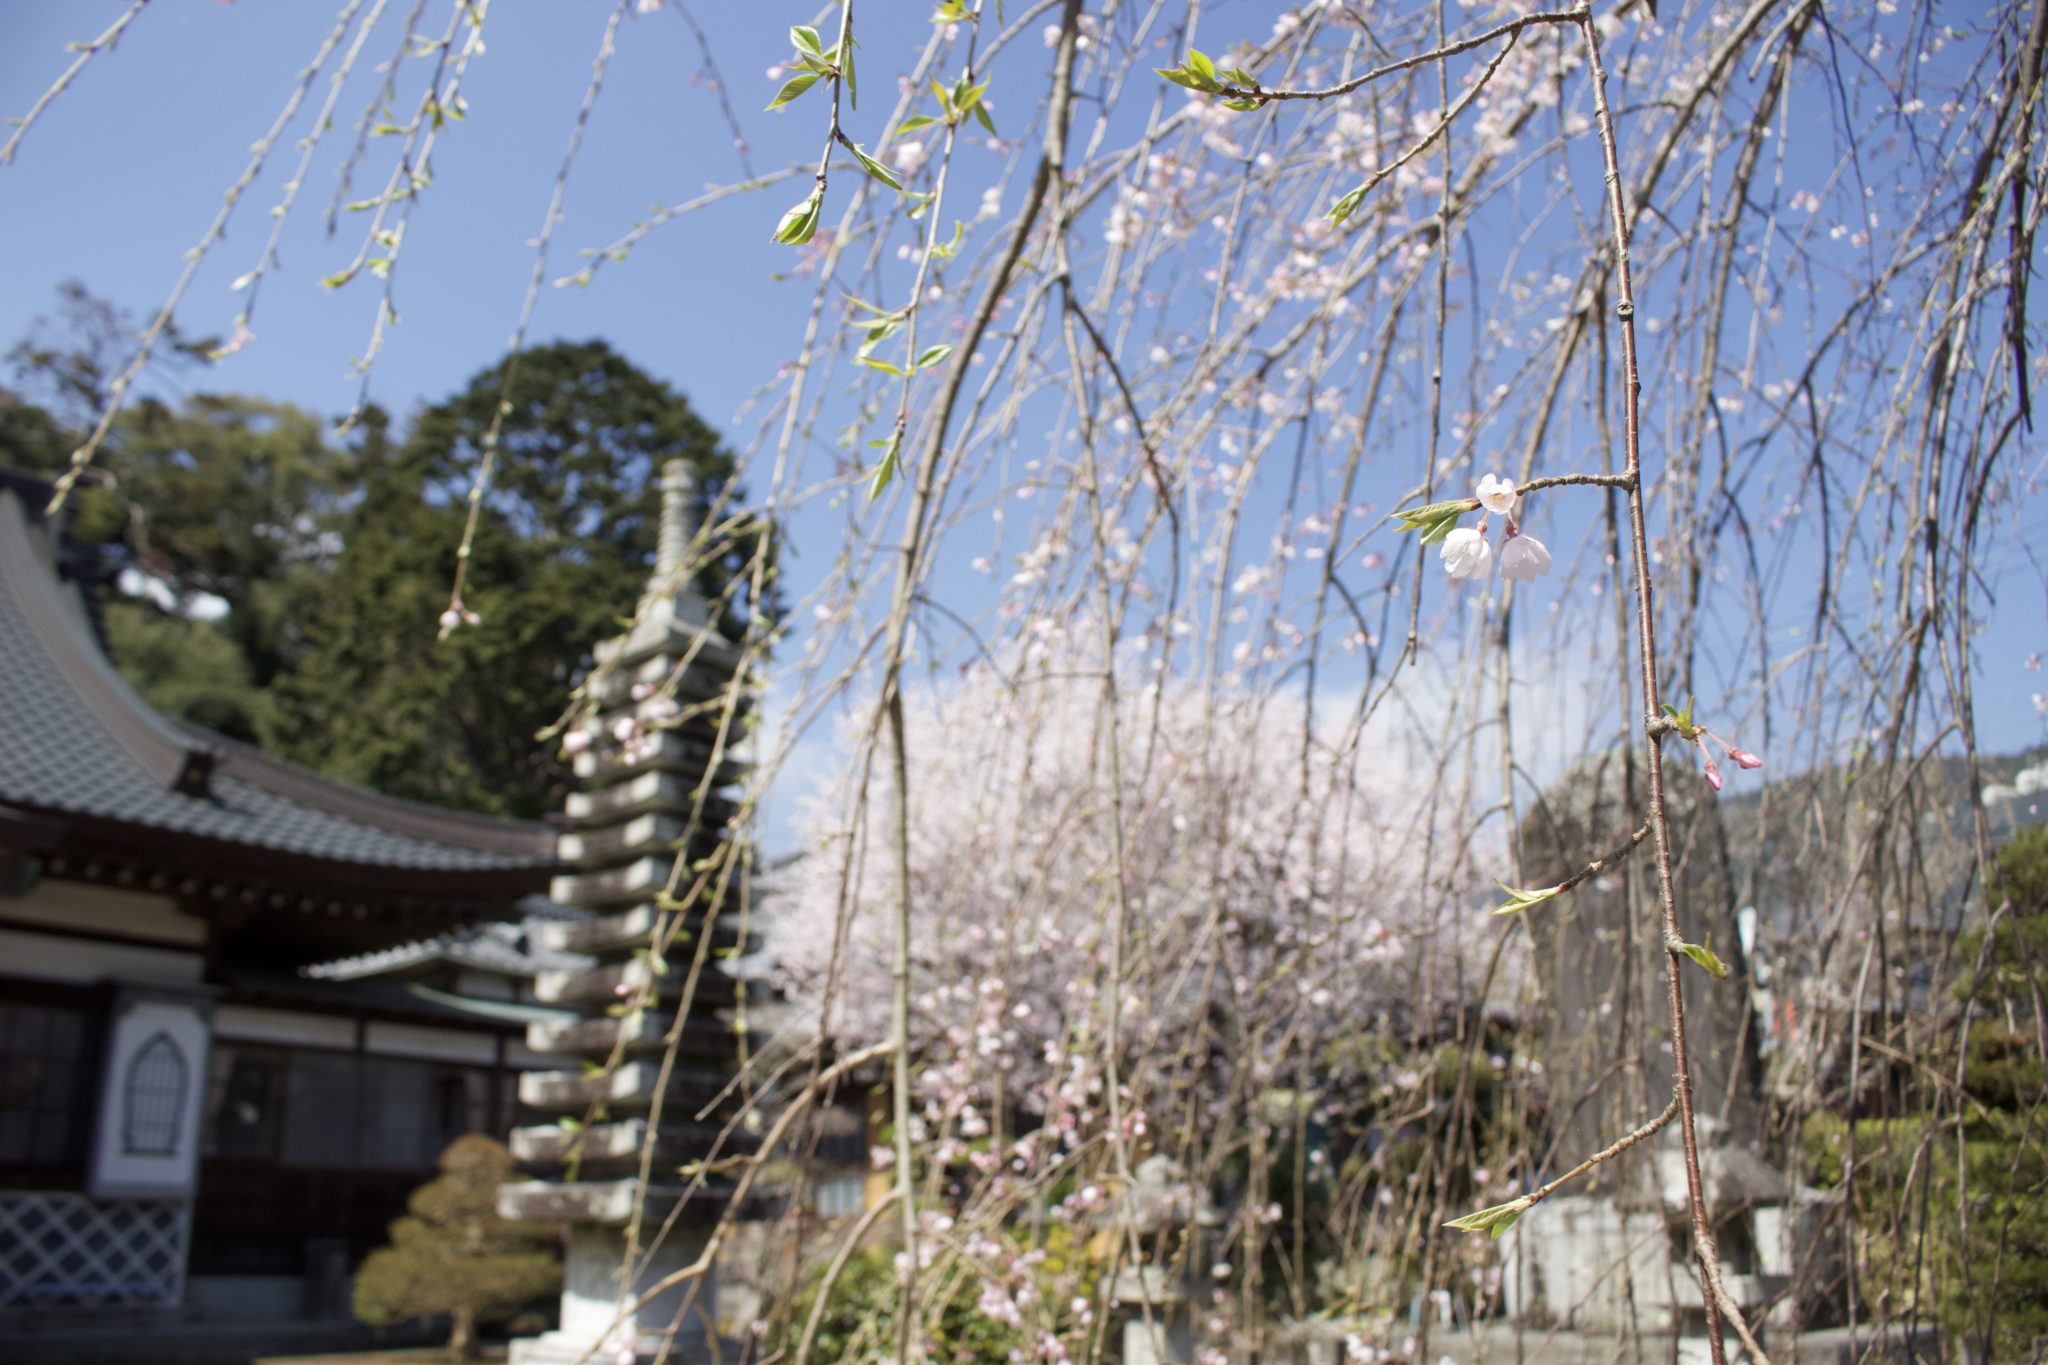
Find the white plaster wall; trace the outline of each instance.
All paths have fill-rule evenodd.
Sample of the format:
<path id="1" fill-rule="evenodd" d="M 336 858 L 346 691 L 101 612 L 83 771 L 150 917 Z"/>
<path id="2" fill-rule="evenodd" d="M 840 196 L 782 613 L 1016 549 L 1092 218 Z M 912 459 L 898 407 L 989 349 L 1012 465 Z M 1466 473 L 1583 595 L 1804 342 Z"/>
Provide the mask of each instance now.
<path id="1" fill-rule="evenodd" d="M 1519 1315 L 1538 1302 L 1550 1323 L 1593 1332 L 1615 1331 L 1627 1318 L 1631 1294 L 1638 1324 L 1645 1330 L 1666 1331 L 1671 1320 L 1672 1271 L 1667 1233 L 1662 1215 L 1645 1211 L 1624 1213 L 1605 1198 L 1559 1196 L 1530 1213 L 1500 1242 L 1510 1315 Z M 1515 1273 L 1518 1250 L 1521 1258 L 1520 1277 Z"/>
<path id="2" fill-rule="evenodd" d="M 206 924 L 201 918 L 180 912 L 173 897 L 74 882 L 46 880 L 38 883 L 23 899 L 0 902 L 0 919 L 16 924 L 144 938 L 180 946 L 202 947 L 206 936 Z"/>
<path id="3" fill-rule="evenodd" d="M 355 1044 L 355 1022 L 349 1018 L 226 1004 L 216 1012 L 215 1033 L 224 1041 L 297 1045 L 352 1050 Z"/>
<path id="4" fill-rule="evenodd" d="M 366 1048 L 369 1052 L 385 1055 L 489 1065 L 496 1061 L 496 1043 L 491 1035 L 396 1023 L 372 1022 L 367 1025 Z"/>
<path id="5" fill-rule="evenodd" d="M 571 1228 L 564 1274 L 559 1336 L 582 1347 L 603 1340 L 613 1328 L 623 1299 L 618 1273 L 625 1257 L 622 1228 L 586 1225 Z M 643 1288 L 692 1263 L 702 1248 L 703 1236 L 675 1231 L 653 1252 L 652 1263 L 639 1281 Z M 690 1281 L 664 1292 L 622 1326 L 627 1336 L 665 1331 L 691 1293 Z M 695 1283 L 695 1309 L 677 1336 L 678 1346 L 701 1337 L 703 1320 L 715 1310 L 716 1286 L 709 1274 Z"/>
<path id="6" fill-rule="evenodd" d="M 127 995 L 117 1001 L 110 1024 L 88 1191 L 96 1197 L 189 1198 L 195 1190 L 201 1114 L 205 1097 L 210 1046 L 209 1000 Z M 168 1037 L 180 1053 L 185 1067 L 183 1099 L 170 1149 L 161 1155 L 130 1152 L 125 1141 L 126 1085 L 130 1061 L 160 1033 Z"/>
<path id="7" fill-rule="evenodd" d="M 8 974 L 31 978 L 87 984 L 110 978 L 128 982 L 169 985 L 197 985 L 201 980 L 204 960 L 198 951 L 125 945 L 23 930 L 0 929 L 0 962 Z"/>

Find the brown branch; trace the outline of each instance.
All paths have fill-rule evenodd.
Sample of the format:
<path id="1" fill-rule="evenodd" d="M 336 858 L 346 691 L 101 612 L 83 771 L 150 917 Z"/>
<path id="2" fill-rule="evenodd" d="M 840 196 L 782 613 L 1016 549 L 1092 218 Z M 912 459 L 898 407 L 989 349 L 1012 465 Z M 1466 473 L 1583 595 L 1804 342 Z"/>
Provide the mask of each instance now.
<path id="1" fill-rule="evenodd" d="M 1579 23 L 1584 18 L 1585 10 L 1538 12 L 1516 18 L 1469 38 L 1374 68 L 1351 80 L 1327 88 L 1302 90 L 1270 90 L 1254 85 L 1248 89 L 1224 83 L 1215 93 L 1224 98 L 1268 102 L 1294 100 L 1324 100 L 1345 95 L 1386 77 L 1434 61 L 1440 61 L 1484 45 L 1498 38 L 1519 36 L 1522 30 L 1538 25 Z"/>

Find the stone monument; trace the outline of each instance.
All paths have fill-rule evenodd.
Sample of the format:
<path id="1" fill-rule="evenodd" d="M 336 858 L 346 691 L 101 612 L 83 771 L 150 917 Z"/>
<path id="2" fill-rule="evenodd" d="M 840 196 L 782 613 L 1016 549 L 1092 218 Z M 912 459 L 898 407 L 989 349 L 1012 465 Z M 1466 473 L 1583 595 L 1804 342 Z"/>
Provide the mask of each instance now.
<path id="1" fill-rule="evenodd" d="M 566 1225 L 567 1255 L 559 1329 L 512 1345 L 513 1365 L 563 1365 L 585 1359 L 607 1365 L 653 1360 L 667 1342 L 669 1360 L 701 1359 L 715 1320 L 715 1277 L 695 1266 L 727 1201 L 719 1183 L 696 1174 L 692 1164 L 734 1151 L 728 1090 L 743 1056 L 742 983 L 726 966 L 744 947 L 736 920 L 711 897 L 689 897 L 695 870 L 725 838 L 739 768 L 720 756 L 719 732 L 739 733 L 727 702 L 741 660 L 684 568 L 695 529 L 696 485 L 687 464 L 673 460 L 665 467 L 658 558 L 630 630 L 598 646 L 589 697 L 596 715 L 565 736 L 576 780 L 557 854 L 568 869 L 550 888 L 556 902 L 589 912 L 585 918 L 543 926 L 547 947 L 586 957 L 586 967 L 541 975 L 534 990 L 539 1001 L 577 1010 L 577 1019 L 531 1026 L 530 1047 L 561 1059 L 561 1069 L 525 1073 L 519 1101 L 535 1118 L 512 1134 L 513 1154 L 539 1177 L 501 1187 L 502 1215 Z"/>

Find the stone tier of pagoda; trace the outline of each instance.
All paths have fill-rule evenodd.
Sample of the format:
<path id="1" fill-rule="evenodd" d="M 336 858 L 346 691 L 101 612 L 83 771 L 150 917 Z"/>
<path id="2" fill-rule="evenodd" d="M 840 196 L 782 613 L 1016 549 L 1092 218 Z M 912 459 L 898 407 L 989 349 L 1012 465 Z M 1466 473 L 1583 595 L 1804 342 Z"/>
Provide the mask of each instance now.
<path id="1" fill-rule="evenodd" d="M 546 947 L 585 958 L 582 968 L 542 974 L 534 986 L 537 1000 L 573 1010 L 576 1017 L 531 1026 L 528 1045 L 561 1065 L 521 1076 L 518 1098 L 533 1120 L 512 1133 L 512 1152 L 534 1177 L 500 1189 L 503 1216 L 571 1226 L 561 1330 L 514 1346 L 515 1361 L 553 1361 L 603 1341 L 609 1351 L 636 1341 L 644 1350 L 664 1328 L 665 1303 L 635 1315 L 618 1274 L 625 1228 L 638 1206 L 646 1229 L 658 1229 L 691 1186 L 682 1168 L 713 1155 L 733 1114 L 726 1096 L 740 1064 L 739 983 L 726 970 L 728 959 L 751 950 L 732 915 L 663 908 L 680 857 L 679 895 L 686 892 L 695 862 L 717 851 L 735 806 L 728 791 L 741 773 L 729 760 L 707 779 L 723 723 L 736 736 L 738 720 L 722 714 L 740 661 L 699 595 L 681 580 L 695 494 L 685 466 L 675 461 L 665 470 L 660 550 L 649 588 L 629 633 L 600 645 L 590 699 L 596 713 L 572 736 L 574 790 L 557 856 L 569 870 L 554 880 L 551 897 L 590 916 L 544 926 Z M 699 1184 L 668 1250 L 648 1263 L 651 1271 L 694 1254 L 689 1224 L 702 1225 L 721 1213 L 719 1197 Z M 674 1057 L 667 1060 L 667 1043 L 701 946 L 705 948 Z M 651 1120 L 657 1135 L 645 1189 L 640 1176 Z"/>

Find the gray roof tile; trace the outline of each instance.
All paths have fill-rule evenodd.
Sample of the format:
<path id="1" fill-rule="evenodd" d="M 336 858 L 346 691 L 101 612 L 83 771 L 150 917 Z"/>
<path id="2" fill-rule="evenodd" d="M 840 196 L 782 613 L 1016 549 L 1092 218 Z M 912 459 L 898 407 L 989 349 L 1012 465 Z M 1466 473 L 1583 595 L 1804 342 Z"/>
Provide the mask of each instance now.
<path id="1" fill-rule="evenodd" d="M 336 862 L 409 870 L 474 871 L 545 867 L 553 861 L 546 827 L 466 817 L 371 796 L 261 756 L 206 732 L 179 728 L 149 710 L 118 678 L 93 639 L 75 590 L 54 578 L 42 537 L 13 493 L 0 490 L 0 804 L 97 817 L 163 831 Z M 206 796 L 180 795 L 169 786 L 178 754 L 209 747 L 221 754 Z"/>

